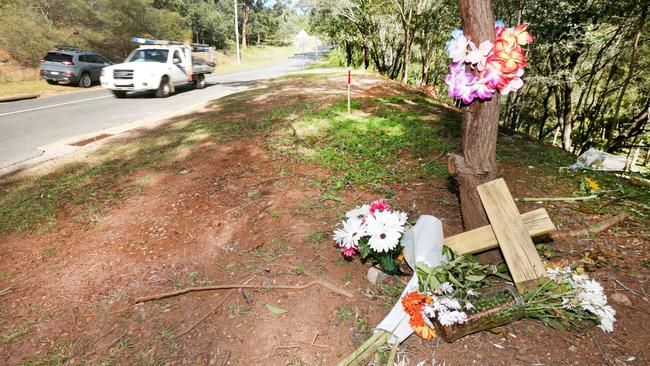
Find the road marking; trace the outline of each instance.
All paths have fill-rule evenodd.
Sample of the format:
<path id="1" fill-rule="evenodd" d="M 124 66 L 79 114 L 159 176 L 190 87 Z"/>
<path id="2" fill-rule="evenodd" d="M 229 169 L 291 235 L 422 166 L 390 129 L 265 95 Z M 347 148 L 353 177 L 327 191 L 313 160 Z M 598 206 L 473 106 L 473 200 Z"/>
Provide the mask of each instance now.
<path id="1" fill-rule="evenodd" d="M 50 108 L 66 105 L 79 103 L 81 102 L 94 100 L 111 97 L 111 95 L 106 95 L 104 96 L 96 97 L 78 100 L 50 105 L 32 108 L 21 110 L 3 113 L 0 114 L 0 117 L 10 115 L 28 112 L 33 111 Z"/>

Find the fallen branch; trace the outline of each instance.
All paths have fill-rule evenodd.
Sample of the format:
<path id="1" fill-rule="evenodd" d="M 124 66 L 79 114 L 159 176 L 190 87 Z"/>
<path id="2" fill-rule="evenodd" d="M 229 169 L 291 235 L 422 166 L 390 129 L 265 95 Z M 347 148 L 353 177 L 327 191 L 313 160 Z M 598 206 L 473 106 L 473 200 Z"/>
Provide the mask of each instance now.
<path id="1" fill-rule="evenodd" d="M 0 296 L 3 296 L 8 294 L 12 292 L 13 286 L 11 286 L 2 290 L 0 290 Z"/>
<path id="2" fill-rule="evenodd" d="M 603 232 L 616 225 L 629 217 L 626 213 L 623 213 L 618 215 L 597 223 L 591 225 L 585 229 L 580 229 L 559 231 L 552 234 L 551 233 L 551 237 L 555 239 L 561 238 L 593 236 L 597 235 Z"/>
<path id="3" fill-rule="evenodd" d="M 590 196 L 574 197 L 527 197 L 514 199 L 517 201 L 525 202 L 552 201 L 569 201 L 567 202 L 576 201 L 581 201 L 594 199 L 600 197 L 597 195 L 588 195 Z"/>
<path id="4" fill-rule="evenodd" d="M 235 290 L 235 288 L 231 289 L 213 309 L 195 322 L 185 330 L 173 336 L 173 338 L 178 338 L 186 334 L 195 328 L 199 324 L 207 318 L 215 313 L 225 302 L 229 297 Z M 256 277 L 253 275 L 246 280 L 242 282 L 242 286 L 246 284 Z"/>
<path id="5" fill-rule="evenodd" d="M 635 295 L 638 296 L 647 301 L 646 294 L 643 292 L 632 289 L 627 286 L 621 282 L 610 275 L 608 275 L 613 281 L 614 279 L 615 284 L 617 284 L 621 286 L 626 290 Z"/>
<path id="6" fill-rule="evenodd" d="M 275 289 L 302 290 L 308 288 L 314 285 L 320 285 L 349 298 L 353 298 L 354 294 L 320 278 L 303 285 L 266 285 L 230 284 L 209 286 L 191 287 L 180 290 L 143 297 L 138 298 L 135 300 L 135 304 L 177 296 L 191 292 L 202 291 L 207 291 L 227 289 L 246 288 L 264 288 Z"/>

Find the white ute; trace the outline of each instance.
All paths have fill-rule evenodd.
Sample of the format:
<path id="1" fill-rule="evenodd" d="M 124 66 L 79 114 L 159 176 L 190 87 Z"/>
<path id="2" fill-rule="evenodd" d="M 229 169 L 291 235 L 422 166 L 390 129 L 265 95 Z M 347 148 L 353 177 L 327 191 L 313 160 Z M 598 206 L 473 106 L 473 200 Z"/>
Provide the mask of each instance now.
<path id="1" fill-rule="evenodd" d="M 124 98 L 128 92 L 136 92 L 155 91 L 156 97 L 164 98 L 174 93 L 176 87 L 190 85 L 200 89 L 205 88 L 205 75 L 213 72 L 215 63 L 206 61 L 192 54 L 198 50 L 206 50 L 209 46 L 196 44 L 186 45 L 176 42 L 136 38 L 132 40 L 143 45 L 132 51 L 124 63 L 112 65 L 102 69 L 100 79 L 102 87 L 110 89 L 117 98 Z"/>

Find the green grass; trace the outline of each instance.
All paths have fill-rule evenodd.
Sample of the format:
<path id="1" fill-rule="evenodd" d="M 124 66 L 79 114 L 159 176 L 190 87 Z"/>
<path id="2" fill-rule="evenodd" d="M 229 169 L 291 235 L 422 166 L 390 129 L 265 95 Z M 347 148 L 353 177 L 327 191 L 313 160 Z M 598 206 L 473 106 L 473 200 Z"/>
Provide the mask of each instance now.
<path id="1" fill-rule="evenodd" d="M 173 159 L 179 151 L 207 141 L 222 143 L 264 134 L 271 154 L 289 160 L 279 167 L 279 174 L 292 175 L 292 166 L 306 163 L 320 166 L 330 173 L 320 178 L 305 177 L 299 184 L 306 189 L 320 189 L 320 199 L 304 201 L 292 214 L 307 215 L 323 208 L 323 202 L 344 202 L 344 189 L 361 189 L 380 193 L 388 198 L 395 193 L 392 185 L 418 179 L 449 178 L 444 154 L 456 150 L 461 132 L 460 116 L 421 96 L 411 95 L 404 96 L 392 95 L 353 103 L 353 113 L 348 115 L 345 100 L 332 105 L 307 98 L 296 98 L 279 105 L 259 102 L 287 87 L 295 88 L 296 78 L 290 77 L 272 82 L 259 88 L 225 97 L 211 104 L 217 111 L 189 115 L 178 119 L 178 123 L 143 132 L 129 139 L 112 143 L 93 154 L 89 162 L 69 164 L 54 172 L 34 178 L 27 178 L 0 183 L 0 234 L 12 232 L 19 233 L 35 229 L 43 231 L 55 228 L 60 218 L 69 214 L 77 222 L 97 223 L 110 207 L 129 195 L 142 194 L 148 178 L 132 178 L 135 172 L 146 170 L 154 172 L 164 169 L 180 172 L 188 171 L 188 167 Z M 558 172 L 558 166 L 567 166 L 576 159 L 562 151 L 522 139 L 501 137 L 497 151 L 499 160 L 515 167 L 523 173 L 517 178 L 554 195 L 569 194 L 578 190 L 581 179 L 586 176 L 596 179 L 606 190 L 617 190 L 620 194 L 638 202 L 650 202 L 650 193 L 605 173 Z M 301 79 L 301 83 L 320 85 L 327 82 L 327 76 L 315 74 Z M 256 255 L 267 260 L 283 253 L 263 249 Z M 322 238 L 322 234 L 313 233 L 305 240 L 315 246 Z M 222 120 L 240 113 L 244 116 L 239 119 Z M 600 205 L 599 200 L 584 204 Z"/>
<path id="2" fill-rule="evenodd" d="M 231 52 L 227 54 L 218 52 L 216 55 L 217 66 L 215 68 L 215 73 L 223 73 L 244 70 L 263 66 L 287 59 L 297 53 L 303 52 L 301 49 L 293 47 L 286 47 L 261 45 L 259 46 L 251 46 L 241 50 L 241 63 L 237 65 L 236 58 L 236 52 Z"/>
<path id="3" fill-rule="evenodd" d="M 325 186 L 331 191 L 349 188 L 370 188 L 376 190 L 385 190 L 386 186 L 392 183 L 399 183 L 418 178 L 447 177 L 446 164 L 436 160 L 437 156 L 453 148 L 453 142 L 445 124 L 431 123 L 436 120 L 447 118 L 445 114 L 433 116 L 428 99 L 422 98 L 415 98 L 413 107 L 400 97 L 373 100 L 370 106 L 362 106 L 358 103 L 352 103 L 355 111 L 362 110 L 367 113 L 347 114 L 347 103 L 339 102 L 330 108 L 310 114 L 293 123 L 293 128 L 302 161 L 312 162 L 335 171 L 327 180 Z M 390 107 L 391 103 L 401 103 L 405 107 L 401 109 Z M 331 192 L 324 199 L 338 200 Z"/>
<path id="4" fill-rule="evenodd" d="M 34 323 L 28 322 L 24 322 L 22 325 L 16 328 L 10 333 L 3 336 L 0 340 L 0 344 L 10 344 L 15 340 L 31 332 Z"/>
<path id="5" fill-rule="evenodd" d="M 48 246 L 43 252 L 41 256 L 41 259 L 44 260 L 53 256 L 56 254 L 56 247 L 52 246 Z"/>
<path id="6" fill-rule="evenodd" d="M 337 312 L 337 319 L 339 323 L 343 323 L 344 322 L 353 316 L 355 313 L 354 309 L 349 305 L 343 305 L 341 306 L 340 306 Z"/>
<path id="7" fill-rule="evenodd" d="M 306 241 L 313 247 L 317 247 L 328 235 L 328 233 L 324 231 L 314 231 L 309 233 L 308 233 L 306 237 Z"/>
<path id="8" fill-rule="evenodd" d="M 22 232 L 35 227 L 46 230 L 56 226 L 58 213 L 65 208 L 76 212 L 79 220 L 85 218 L 94 223 L 106 208 L 120 201 L 124 196 L 142 191 L 142 180 L 129 180 L 129 176 L 139 170 L 148 169 L 154 171 L 170 166 L 169 160 L 182 148 L 193 146 L 204 141 L 224 143 L 268 131 L 274 123 L 297 111 L 304 110 L 307 101 L 288 106 L 253 112 L 246 120 L 237 120 L 221 123 L 220 113 L 230 113 L 234 110 L 250 108 L 253 104 L 250 99 L 261 94 L 272 92 L 273 88 L 253 90 L 225 97 L 217 103 L 224 107 L 219 113 L 203 113 L 183 117 L 191 122 L 180 126 L 172 125 L 149 131 L 124 142 L 111 144 L 96 153 L 92 163 L 76 163 L 68 165 L 55 172 L 33 179 L 6 182 L 0 185 L 0 233 Z"/>
<path id="9" fill-rule="evenodd" d="M 274 237 L 261 247 L 253 250 L 248 253 L 253 257 L 258 258 L 262 260 L 267 262 L 271 262 L 275 260 L 281 256 L 292 252 L 294 250 L 288 245 L 283 237 Z"/>

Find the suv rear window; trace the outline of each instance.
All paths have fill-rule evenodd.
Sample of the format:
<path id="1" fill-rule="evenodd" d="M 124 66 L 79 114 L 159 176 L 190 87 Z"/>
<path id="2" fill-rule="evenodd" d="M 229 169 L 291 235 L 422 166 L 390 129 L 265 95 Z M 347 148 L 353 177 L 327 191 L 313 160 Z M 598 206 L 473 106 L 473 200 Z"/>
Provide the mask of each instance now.
<path id="1" fill-rule="evenodd" d="M 71 61 L 73 60 L 73 56 L 68 54 L 63 54 L 54 52 L 50 52 L 45 56 L 44 60 L 47 61 L 56 62 Z"/>

